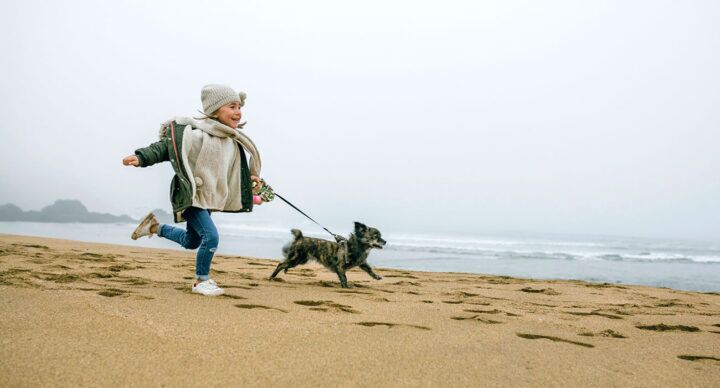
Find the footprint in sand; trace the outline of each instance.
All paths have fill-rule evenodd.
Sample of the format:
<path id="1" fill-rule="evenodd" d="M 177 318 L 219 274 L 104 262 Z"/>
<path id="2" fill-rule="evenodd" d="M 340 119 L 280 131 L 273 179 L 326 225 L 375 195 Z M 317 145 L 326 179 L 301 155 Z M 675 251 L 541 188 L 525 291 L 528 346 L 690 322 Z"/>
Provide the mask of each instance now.
<path id="1" fill-rule="evenodd" d="M 417 329 L 426 330 L 431 330 L 431 328 L 425 326 L 406 324 L 401 324 L 382 322 L 370 322 L 364 321 L 366 322 L 357 322 L 354 324 L 368 327 L 383 326 L 390 328 L 392 328 L 398 326 L 402 326 L 409 327 Z"/>
<path id="2" fill-rule="evenodd" d="M 600 312 L 596 310 L 589 312 L 571 312 L 565 311 L 564 313 L 573 315 L 582 316 L 599 316 L 611 319 L 617 319 L 615 320 L 623 319 L 622 317 L 615 315 Z"/>
<path id="3" fill-rule="evenodd" d="M 306 306 L 310 306 L 310 309 L 316 311 L 326 311 L 331 310 L 340 311 L 348 313 L 361 313 L 351 307 L 353 306 L 344 305 L 336 303 L 332 301 L 324 301 L 302 300 L 294 301 L 295 304 Z"/>
<path id="4" fill-rule="evenodd" d="M 340 289 L 336 290 L 333 290 L 334 292 L 344 294 L 353 294 L 370 295 L 374 295 L 370 292 L 361 291 L 357 290 Z"/>
<path id="5" fill-rule="evenodd" d="M 23 247 L 30 248 L 34 248 L 38 249 L 49 250 L 49 247 L 45 246 L 46 245 L 27 244 L 14 243 L 10 245 Z"/>
<path id="6" fill-rule="evenodd" d="M 239 285 L 232 285 L 224 284 L 223 283 L 222 288 L 236 288 L 241 289 L 250 290 L 254 289 L 254 287 Z"/>
<path id="7" fill-rule="evenodd" d="M 501 279 L 489 279 L 488 278 L 487 283 L 491 284 L 500 285 L 512 284 L 513 282 L 509 280 Z"/>
<path id="8" fill-rule="evenodd" d="M 123 283 L 127 285 L 131 285 L 136 286 L 149 284 L 150 282 L 147 280 L 143 278 L 135 277 L 114 277 L 116 278 L 111 278 L 110 281 L 116 282 Z"/>
<path id="9" fill-rule="evenodd" d="M 412 275 L 400 274 L 388 274 L 383 276 L 386 278 L 401 278 L 416 279 L 420 279 L 417 277 Z"/>
<path id="10" fill-rule="evenodd" d="M 609 283 L 591 283 L 587 284 L 584 284 L 585 287 L 594 288 L 610 288 L 627 289 L 627 287 Z"/>
<path id="11" fill-rule="evenodd" d="M 34 264 L 49 264 L 53 262 L 53 260 L 51 259 L 41 258 L 39 255 L 34 258 L 29 260 L 26 260 L 26 262 Z"/>
<path id="12" fill-rule="evenodd" d="M 480 294 L 463 291 L 455 291 L 453 292 L 446 292 L 442 294 L 455 297 L 449 300 L 444 300 L 441 302 L 448 304 L 460 304 L 483 305 L 490 305 L 489 302 L 482 301 L 478 301 L 472 298 L 479 297 L 489 298 Z"/>
<path id="13" fill-rule="evenodd" d="M 456 291 L 458 290 L 451 292 L 444 292 L 443 295 L 445 295 L 455 297 L 460 299 L 476 297 L 476 296 L 480 296 L 480 294 L 467 292 L 465 291 Z"/>
<path id="14" fill-rule="evenodd" d="M 497 321 L 481 317 L 480 315 L 474 315 L 470 316 L 455 316 L 451 317 L 451 319 L 460 321 L 469 320 L 478 322 L 486 324 L 500 324 L 505 322 L 503 322 Z"/>
<path id="15" fill-rule="evenodd" d="M 301 269 L 298 271 L 292 271 L 288 272 L 288 274 L 296 276 L 307 277 L 317 277 L 317 275 L 314 270 L 308 269 Z M 274 278 L 277 279 L 281 279 L 279 278 Z"/>
<path id="16" fill-rule="evenodd" d="M 254 266 L 271 267 L 275 267 L 278 265 L 274 264 L 259 263 L 251 262 L 247 262 L 246 264 Z"/>
<path id="17" fill-rule="evenodd" d="M 235 307 L 246 309 L 257 309 L 274 310 L 279 311 L 285 313 L 289 312 L 288 311 L 281 309 L 262 305 L 250 304 L 236 304 Z"/>
<path id="18" fill-rule="evenodd" d="M 682 301 L 678 299 L 673 299 L 671 300 L 666 300 L 655 304 L 655 307 L 681 307 L 694 308 L 694 305 L 687 303 L 681 303 Z"/>
<path id="19" fill-rule="evenodd" d="M 18 268 L 12 268 L 4 271 L 0 271 L 0 285 L 12 285 L 19 286 L 17 285 L 28 286 L 34 288 L 43 288 L 32 281 L 28 276 L 43 279 L 37 274 L 28 269 Z"/>
<path id="20" fill-rule="evenodd" d="M 175 290 L 182 291 L 183 293 L 192 294 L 192 291 L 190 286 L 178 286 L 180 287 L 175 287 Z"/>
<path id="21" fill-rule="evenodd" d="M 594 345 L 586 343 L 575 341 L 564 339 L 558 337 L 541 335 L 530 334 L 520 333 L 516 333 L 517 336 L 526 339 L 532 339 L 530 340 L 539 339 L 546 339 L 550 340 L 554 342 L 562 342 L 590 348 L 594 348 Z"/>
<path id="22" fill-rule="evenodd" d="M 555 290 L 551 288 L 544 289 L 535 289 L 530 287 L 526 287 L 521 289 L 518 291 L 529 293 L 541 293 L 547 295 L 560 295 L 560 293 Z"/>
<path id="23" fill-rule="evenodd" d="M 463 311 L 472 313 L 487 314 L 504 314 L 507 316 L 516 317 L 520 316 L 520 315 L 495 309 L 491 310 L 468 309 L 464 309 Z"/>
<path id="24" fill-rule="evenodd" d="M 100 295 L 106 297 L 114 297 L 126 294 L 129 292 L 121 289 L 112 288 L 108 288 L 97 293 Z"/>
<path id="25" fill-rule="evenodd" d="M 708 356 L 703 356 L 683 355 L 679 355 L 678 358 L 683 360 L 692 361 L 697 361 L 708 360 L 713 361 L 720 362 L 720 358 Z"/>
<path id="26" fill-rule="evenodd" d="M 119 265 L 114 265 L 107 268 L 108 271 L 115 272 L 122 272 L 120 271 L 135 269 L 135 267 L 132 267 L 125 264 L 121 264 Z"/>
<path id="27" fill-rule="evenodd" d="M 702 331 L 698 328 L 693 326 L 677 325 L 666 325 L 662 323 L 655 325 L 636 325 L 635 327 L 639 329 L 645 330 L 662 331 L 676 331 L 695 332 Z"/>
<path id="28" fill-rule="evenodd" d="M 54 264 L 56 265 L 50 265 L 46 267 L 50 269 L 65 270 L 71 270 L 75 268 L 59 264 Z"/>
<path id="29" fill-rule="evenodd" d="M 98 272 L 94 272 L 89 274 L 90 277 L 95 278 L 106 279 L 110 278 L 117 277 L 117 274 L 111 273 L 104 273 Z"/>
<path id="30" fill-rule="evenodd" d="M 240 296 L 232 294 L 225 293 L 219 296 L 223 298 L 224 298 L 240 300 L 244 299 L 248 299 L 247 298 Z"/>
<path id="31" fill-rule="evenodd" d="M 329 288 L 336 288 L 341 289 L 337 291 L 352 291 L 350 290 L 341 288 L 341 286 L 339 282 L 321 280 L 319 281 L 307 283 L 309 285 L 324 287 Z M 355 288 L 370 288 L 370 287 L 357 282 L 348 282 Z M 378 289 L 376 290 L 391 293 L 395 293 L 393 291 Z"/>
<path id="32" fill-rule="evenodd" d="M 82 280 L 78 275 L 72 274 L 49 274 L 45 277 L 41 279 L 58 283 L 70 283 Z"/>
<path id="33" fill-rule="evenodd" d="M 10 277 L 23 273 L 31 272 L 31 270 L 30 269 L 18 268 L 11 268 L 9 269 L 4 271 L 0 271 L 0 278 L 6 277 Z"/>
<path id="34" fill-rule="evenodd" d="M 115 256 L 111 255 L 104 255 L 90 252 L 85 252 L 73 258 L 85 261 L 104 262 L 111 262 L 115 261 Z"/>
<path id="35" fill-rule="evenodd" d="M 613 330 L 609 329 L 596 333 L 590 332 L 582 332 L 577 335 L 591 337 L 597 336 L 615 338 L 623 339 L 627 337 Z"/>
<path id="36" fill-rule="evenodd" d="M 622 310 L 616 309 L 604 309 L 607 311 L 604 313 L 609 314 L 611 314 L 621 316 L 634 316 L 634 314 L 630 312 Z M 601 312 L 601 310 L 595 310 L 593 311 Z"/>

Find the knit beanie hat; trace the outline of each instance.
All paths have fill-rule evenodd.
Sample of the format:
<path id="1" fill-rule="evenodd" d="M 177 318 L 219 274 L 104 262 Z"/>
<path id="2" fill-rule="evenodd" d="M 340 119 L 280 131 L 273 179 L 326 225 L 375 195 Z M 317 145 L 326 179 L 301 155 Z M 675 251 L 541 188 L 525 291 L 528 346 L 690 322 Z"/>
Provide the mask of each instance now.
<path id="1" fill-rule="evenodd" d="M 224 105 L 234 102 L 239 102 L 241 107 L 243 106 L 246 98 L 246 93 L 243 92 L 237 93 L 231 88 L 227 86 L 214 84 L 203 86 L 201 93 L 201 97 L 204 113 L 208 116 Z"/>

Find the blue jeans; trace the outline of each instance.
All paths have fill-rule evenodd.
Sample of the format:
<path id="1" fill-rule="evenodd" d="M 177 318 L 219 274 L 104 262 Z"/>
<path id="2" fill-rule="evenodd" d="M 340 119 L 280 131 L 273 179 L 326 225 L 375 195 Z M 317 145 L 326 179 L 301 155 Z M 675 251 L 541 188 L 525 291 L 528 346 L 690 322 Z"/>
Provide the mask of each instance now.
<path id="1" fill-rule="evenodd" d="M 187 221 L 187 230 L 169 225 L 165 224 L 159 224 L 157 235 L 176 242 L 187 249 L 195 249 L 199 247 L 196 258 L 196 278 L 202 281 L 209 279 L 209 274 L 211 263 L 219 242 L 219 237 L 217 229 L 212 220 L 209 211 L 205 209 L 190 207 L 182 213 Z"/>

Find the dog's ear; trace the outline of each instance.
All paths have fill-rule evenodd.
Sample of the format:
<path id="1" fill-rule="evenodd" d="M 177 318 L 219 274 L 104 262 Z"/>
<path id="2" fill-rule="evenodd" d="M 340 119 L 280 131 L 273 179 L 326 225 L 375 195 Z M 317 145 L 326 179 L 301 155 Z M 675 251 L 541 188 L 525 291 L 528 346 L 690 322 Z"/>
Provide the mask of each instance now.
<path id="1" fill-rule="evenodd" d="M 367 230 L 367 226 L 361 223 L 356 221 L 357 222 L 354 222 L 356 232 L 361 232 L 361 233 L 366 231 Z"/>

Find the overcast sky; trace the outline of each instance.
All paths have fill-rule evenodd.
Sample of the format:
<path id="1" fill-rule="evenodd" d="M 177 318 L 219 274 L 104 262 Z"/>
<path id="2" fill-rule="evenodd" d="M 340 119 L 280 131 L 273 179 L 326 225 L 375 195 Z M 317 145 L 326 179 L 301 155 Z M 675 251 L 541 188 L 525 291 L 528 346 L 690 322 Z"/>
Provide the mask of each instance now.
<path id="1" fill-rule="evenodd" d="M 256 142 L 263 157 L 263 177 L 282 194 L 322 222 L 343 231 L 356 219 L 386 230 L 437 233 L 524 231 L 650 236 L 720 240 L 720 1 L 387 1 L 330 1 L 123 1 L 103 2 L 3 1 L 0 5 L 0 143 L 0 203 L 13 202 L 26 210 L 39 209 L 59 198 L 79 199 L 91 210 L 138 216 L 155 207 L 169 208 L 168 190 L 173 171 L 168 163 L 145 169 L 122 167 L 121 158 L 157 140 L 158 124 L 175 115 L 193 115 L 200 106 L 200 88 L 207 83 L 222 83 L 247 92 L 245 132 Z M 303 219 L 279 201 L 227 220 L 292 226 Z"/>

